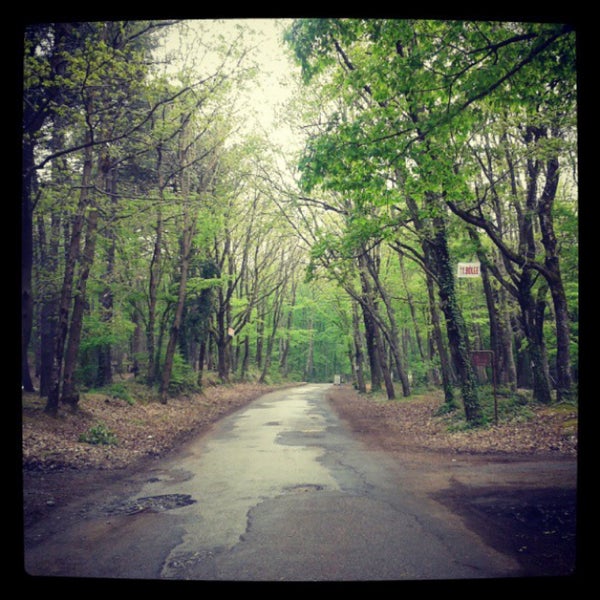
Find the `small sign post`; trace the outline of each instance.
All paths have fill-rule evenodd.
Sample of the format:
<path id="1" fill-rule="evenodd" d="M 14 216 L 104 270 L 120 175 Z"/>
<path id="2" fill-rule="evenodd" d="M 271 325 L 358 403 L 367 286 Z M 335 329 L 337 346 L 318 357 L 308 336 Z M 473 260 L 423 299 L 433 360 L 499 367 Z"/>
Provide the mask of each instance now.
<path id="1" fill-rule="evenodd" d="M 491 366 L 492 372 L 493 391 L 494 397 L 494 414 L 495 424 L 498 425 L 498 410 L 496 386 L 496 373 L 494 352 L 490 350 L 480 350 L 471 352 L 472 362 L 475 367 L 484 367 Z"/>
<path id="2" fill-rule="evenodd" d="M 457 268 L 457 278 L 477 278 L 481 276 L 480 266 L 480 262 L 459 262 Z"/>

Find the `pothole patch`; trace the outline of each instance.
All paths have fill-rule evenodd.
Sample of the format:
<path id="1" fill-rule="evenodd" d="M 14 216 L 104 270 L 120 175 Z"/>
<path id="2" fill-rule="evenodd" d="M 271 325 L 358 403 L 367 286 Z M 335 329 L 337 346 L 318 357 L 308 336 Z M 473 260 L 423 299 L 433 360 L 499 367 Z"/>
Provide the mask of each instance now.
<path id="1" fill-rule="evenodd" d="M 304 493 L 309 492 L 320 491 L 324 489 L 324 486 L 319 484 L 297 484 L 299 485 L 290 486 L 284 489 L 285 492 L 290 493 Z"/>
<path id="2" fill-rule="evenodd" d="M 122 503 L 118 503 L 107 508 L 108 514 L 122 514 L 131 515 L 143 512 L 162 512 L 193 504 L 197 501 L 187 494 L 168 494 L 138 498 L 132 502 Z"/>
<path id="3" fill-rule="evenodd" d="M 300 430 L 300 434 L 301 434 L 306 437 L 323 437 L 325 433 L 326 432 L 322 429 L 303 429 L 305 430 Z"/>

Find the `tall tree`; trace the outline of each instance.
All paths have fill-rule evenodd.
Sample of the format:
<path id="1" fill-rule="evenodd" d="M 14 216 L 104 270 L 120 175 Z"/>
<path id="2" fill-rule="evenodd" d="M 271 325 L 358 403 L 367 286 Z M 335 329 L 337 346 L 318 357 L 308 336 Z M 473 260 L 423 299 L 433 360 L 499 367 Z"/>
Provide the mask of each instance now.
<path id="1" fill-rule="evenodd" d="M 458 22 L 326 19 L 295 21 L 288 34 L 307 81 L 326 72 L 331 74 L 324 82 L 328 89 L 341 91 L 344 101 L 342 109 L 331 108 L 328 131 L 311 140 L 301 166 L 307 183 L 359 195 L 372 207 L 397 202 L 388 183 L 392 180 L 404 199 L 414 199 L 409 219 L 419 217 L 423 226 L 420 233 L 426 267 L 436 276 L 456 371 L 459 376 L 467 418 L 473 422 L 481 420 L 466 330 L 456 297 L 451 254 L 448 248 L 448 201 L 469 192 L 473 172 L 464 168 L 465 141 L 477 128 L 483 114 L 481 107 L 484 102 L 503 104 L 507 91 L 523 90 L 519 99 L 530 105 L 535 91 L 528 92 L 526 81 L 529 74 L 535 73 L 535 83 L 552 80 L 557 54 L 568 51 L 572 28 L 568 25 Z M 398 225 L 406 224 L 399 210 Z"/>

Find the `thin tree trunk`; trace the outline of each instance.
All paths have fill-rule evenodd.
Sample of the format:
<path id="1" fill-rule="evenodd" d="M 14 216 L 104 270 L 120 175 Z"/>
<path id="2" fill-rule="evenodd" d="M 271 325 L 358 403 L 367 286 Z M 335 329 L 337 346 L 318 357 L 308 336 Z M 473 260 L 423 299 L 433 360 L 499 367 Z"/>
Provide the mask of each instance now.
<path id="1" fill-rule="evenodd" d="M 28 136 L 24 136 L 23 151 L 23 186 L 21 208 L 21 383 L 24 391 L 33 392 L 34 388 L 30 373 L 28 352 L 33 325 L 33 300 L 32 279 L 33 257 L 33 203 L 32 199 L 34 183 L 34 150 L 33 143 Z"/>
<path id="2" fill-rule="evenodd" d="M 395 393 L 388 364 L 385 355 L 383 340 L 381 337 L 382 332 L 379 325 L 381 321 L 376 301 L 368 279 L 364 262 L 364 257 L 361 257 L 362 263 L 360 270 L 360 275 L 362 290 L 361 304 L 363 311 L 368 352 L 371 368 L 371 391 L 379 391 L 381 388 L 381 380 L 382 378 L 386 388 L 387 395 L 390 400 L 395 398 Z"/>
<path id="3" fill-rule="evenodd" d="M 303 380 L 307 381 L 311 381 L 313 377 L 314 373 L 314 339 L 313 322 L 313 318 L 312 313 L 309 318 L 308 326 L 309 334 L 309 342 L 306 362 L 305 367 Z"/>
<path id="4" fill-rule="evenodd" d="M 105 327 L 111 329 L 113 316 L 113 291 L 111 286 L 114 274 L 116 246 L 116 238 L 114 228 L 114 218 L 116 206 L 117 176 L 116 170 L 110 170 L 105 173 L 105 189 L 109 196 L 110 216 L 106 231 L 107 245 L 106 268 L 104 279 L 106 285 L 100 297 L 100 304 L 102 308 L 101 320 Z M 97 387 L 106 386 L 112 382 L 112 349 L 110 343 L 105 343 L 98 350 L 98 366 L 96 382 Z"/>
<path id="5" fill-rule="evenodd" d="M 405 365 L 403 363 L 395 314 L 388 294 L 381 282 L 379 276 L 378 269 L 369 253 L 365 252 L 364 256 L 366 261 L 367 269 L 386 308 L 389 325 L 389 332 L 381 320 L 378 321 L 379 327 L 389 344 L 392 357 L 394 363 L 402 386 L 404 397 L 410 396 L 410 383 L 407 374 Z M 390 389 L 390 385 L 388 384 L 388 393 Z"/>
<path id="6" fill-rule="evenodd" d="M 266 380 L 271 363 L 275 339 L 281 316 L 282 299 L 276 297 L 274 300 L 274 304 L 272 308 L 272 325 L 270 334 L 267 339 L 267 345 L 263 369 L 258 383 L 264 384 Z"/>
<path id="7" fill-rule="evenodd" d="M 364 375 L 364 359 L 362 338 L 360 328 L 357 302 L 353 301 L 352 304 L 353 340 L 354 346 L 354 366 L 356 381 L 356 385 L 359 393 L 366 393 L 366 385 Z"/>
<path id="8" fill-rule="evenodd" d="M 44 293 L 41 299 L 40 324 L 40 396 L 46 397 L 50 391 L 54 344 L 57 333 L 57 316 L 59 292 L 58 287 L 55 281 L 58 265 L 59 240 L 61 228 L 61 217 L 53 213 L 51 220 L 48 244 L 45 243 L 45 235 L 43 231 L 43 219 L 39 219 L 39 228 L 40 245 L 45 247 L 44 252 L 40 254 L 41 266 L 47 278 L 44 288 Z"/>
<path id="9" fill-rule="evenodd" d="M 457 403 L 454 397 L 452 368 L 446 345 L 444 343 L 436 299 L 434 281 L 430 274 L 426 273 L 426 281 L 432 325 L 432 336 L 435 349 L 440 360 L 440 367 L 446 407 L 452 410 L 457 407 Z"/>
<path id="10" fill-rule="evenodd" d="M 148 385 L 152 385 L 156 379 L 157 368 L 156 359 L 156 351 L 155 336 L 157 301 L 158 289 L 161 276 L 162 262 L 162 245 L 163 229 L 162 206 L 164 199 L 164 177 L 162 171 L 162 149 L 159 145 L 157 149 L 157 162 L 156 169 L 158 174 L 159 186 L 159 199 L 156 210 L 156 234 L 154 242 L 153 253 L 149 270 L 148 297 L 148 317 L 146 329 L 147 362 L 146 377 L 146 381 Z"/>
<path id="11" fill-rule="evenodd" d="M 57 333 L 55 343 L 47 403 L 45 409 L 47 413 L 54 415 L 57 413 L 60 396 L 61 376 L 66 342 L 69 332 L 69 315 L 75 269 L 80 253 L 80 245 L 85 219 L 85 214 L 89 204 L 89 188 L 91 181 L 93 154 L 91 144 L 91 135 L 88 131 L 86 138 L 86 146 L 84 152 L 84 159 L 81 189 L 78 204 L 77 212 L 73 220 L 71 231 L 71 235 L 66 254 L 62 288 L 58 311 Z"/>
<path id="12" fill-rule="evenodd" d="M 291 331 L 293 324 L 293 316 L 296 299 L 296 291 L 297 283 L 293 279 L 292 283 L 290 307 L 288 307 L 286 323 L 285 336 L 283 340 L 283 345 L 281 354 L 279 367 L 281 373 L 284 378 L 288 376 L 288 359 L 291 342 L 290 340 L 291 336 Z"/>
<path id="13" fill-rule="evenodd" d="M 168 390 L 170 382 L 179 333 L 181 326 L 186 293 L 188 272 L 191 254 L 192 243 L 195 227 L 192 219 L 192 223 L 188 224 L 184 230 L 182 244 L 182 256 L 180 272 L 180 278 L 178 290 L 178 296 L 173 323 L 172 324 L 163 367 L 160 389 L 160 399 L 161 403 L 166 404 L 168 399 Z"/>
<path id="14" fill-rule="evenodd" d="M 402 253 L 398 253 L 398 256 L 401 274 L 406 294 L 414 330 L 415 334 L 415 337 L 420 356 L 423 361 L 427 360 L 418 325 L 416 315 L 416 311 L 414 301 L 408 283 L 403 257 Z"/>
<path id="15" fill-rule="evenodd" d="M 61 401 L 75 408 L 79 400 L 79 395 L 76 390 L 74 376 L 81 339 L 84 312 L 86 307 L 86 288 L 90 270 L 94 260 L 99 214 L 97 209 L 94 208 L 88 212 L 85 246 L 80 263 L 79 279 L 72 314 L 67 347 L 65 355 Z"/>
<path id="16" fill-rule="evenodd" d="M 198 372 L 197 383 L 199 387 L 202 387 L 203 383 L 204 363 L 205 365 L 206 356 L 207 340 L 205 336 L 200 342 L 199 348 L 198 363 Z"/>

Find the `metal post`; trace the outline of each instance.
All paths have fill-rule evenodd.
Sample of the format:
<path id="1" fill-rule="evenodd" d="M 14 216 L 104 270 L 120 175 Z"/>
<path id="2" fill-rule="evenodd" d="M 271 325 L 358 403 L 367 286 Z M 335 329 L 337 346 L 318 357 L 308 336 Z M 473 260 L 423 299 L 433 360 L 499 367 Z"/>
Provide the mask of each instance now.
<path id="1" fill-rule="evenodd" d="M 496 380 L 496 363 L 494 351 L 490 351 L 491 353 L 492 378 L 493 382 L 494 406 L 494 411 L 495 425 L 498 426 L 498 405 L 497 401 Z"/>
<path id="2" fill-rule="evenodd" d="M 495 424 L 498 425 L 498 408 L 496 384 L 496 364 L 494 351 L 489 350 L 472 351 L 472 360 L 475 366 L 491 366 L 492 372 L 492 377 L 494 401 L 494 416 Z"/>

